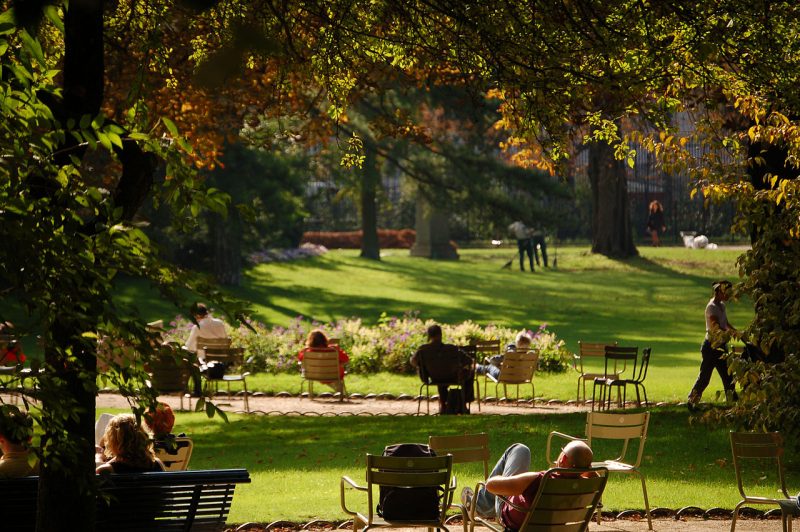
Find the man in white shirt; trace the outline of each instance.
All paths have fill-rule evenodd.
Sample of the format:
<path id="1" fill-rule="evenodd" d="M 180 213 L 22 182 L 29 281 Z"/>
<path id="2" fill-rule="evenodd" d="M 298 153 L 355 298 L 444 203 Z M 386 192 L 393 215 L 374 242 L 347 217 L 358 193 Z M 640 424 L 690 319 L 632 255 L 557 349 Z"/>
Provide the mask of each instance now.
<path id="1" fill-rule="evenodd" d="M 198 349 L 197 344 L 198 338 L 229 338 L 223 321 L 210 316 L 207 306 L 202 303 L 196 303 L 192 309 L 192 315 L 194 316 L 196 323 L 192 328 L 188 338 L 184 346 L 187 350 L 198 354 L 198 359 L 202 365 L 204 361 L 204 353 L 197 353 Z M 193 376 L 194 388 L 194 395 L 197 396 L 201 395 L 201 385 L 199 377 Z"/>
<path id="2" fill-rule="evenodd" d="M 517 240 L 519 256 L 520 271 L 524 271 L 524 259 L 526 252 L 530 265 L 530 271 L 534 273 L 534 251 L 532 242 L 530 229 L 521 221 L 516 221 L 507 227 Z"/>

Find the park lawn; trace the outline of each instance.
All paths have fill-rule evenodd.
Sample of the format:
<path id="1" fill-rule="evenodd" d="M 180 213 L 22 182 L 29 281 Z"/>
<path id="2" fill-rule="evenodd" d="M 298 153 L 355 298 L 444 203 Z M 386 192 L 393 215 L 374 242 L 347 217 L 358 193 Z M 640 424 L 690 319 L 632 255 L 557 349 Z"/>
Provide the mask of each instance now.
<path id="1" fill-rule="evenodd" d="M 230 416 L 230 423 L 193 413 L 177 413 L 176 431 L 185 431 L 195 442 L 191 469 L 246 467 L 251 472 L 252 484 L 237 487 L 229 523 L 269 522 L 281 519 L 303 522 L 315 519 L 342 520 L 346 518 L 339 505 L 339 479 L 343 474 L 362 482 L 365 453 L 380 453 L 385 445 L 398 442 L 426 442 L 429 434 L 454 434 L 484 431 L 490 435 L 492 465 L 510 443 L 523 442 L 533 449 L 534 469 L 546 468 L 545 447 L 547 435 L 552 429 L 581 436 L 586 414 L 441 417 L 437 416 L 363 417 Z M 642 467 L 646 475 L 651 507 L 678 508 L 688 506 L 732 508 L 738 500 L 727 429 L 691 423 L 685 409 L 665 408 L 653 412 Z M 637 478 L 612 475 L 604 499 L 606 510 L 643 509 L 641 485 Z M 474 485 L 483 473 L 479 465 L 459 466 L 455 470 L 459 486 Z M 791 492 L 800 486 L 800 471 L 790 462 L 787 481 Z M 365 511 L 366 501 L 351 493 L 356 508 Z M 595 444 L 595 453 L 611 452 Z M 770 472 L 756 472 L 757 477 Z"/>
<path id="2" fill-rule="evenodd" d="M 399 315 L 412 310 L 424 317 L 450 323 L 466 320 L 534 329 L 543 322 L 575 352 L 578 340 L 593 341 L 617 340 L 622 345 L 652 346 L 651 371 L 646 383 L 651 401 L 683 401 L 696 378 L 699 365 L 699 347 L 704 334 L 703 310 L 710 296 L 710 282 L 720 278 L 738 279 L 736 261 L 742 249 L 694 250 L 682 248 L 640 248 L 640 257 L 619 261 L 591 254 L 586 247 L 567 247 L 558 249 L 558 268 L 538 269 L 535 274 L 500 268 L 515 251 L 508 249 L 462 249 L 460 261 L 434 261 L 409 257 L 407 250 L 384 250 L 382 262 L 360 259 L 356 250 L 334 250 L 321 257 L 286 263 L 264 264 L 246 270 L 243 285 L 231 292 L 251 302 L 253 318 L 270 324 L 285 325 L 299 315 L 322 322 L 354 316 L 375 324 L 382 314 Z M 347 385 L 350 392 L 417 395 L 419 387 L 414 377 L 347 375 Z M 128 281 L 119 286 L 122 300 L 143 309 L 147 319 L 169 319 L 177 310 L 141 284 Z M 576 375 L 571 372 L 558 375 L 537 374 L 536 396 L 566 400 L 575 397 Z M 270 392 L 299 390 L 298 375 L 251 375 L 249 389 Z M 744 326 L 752 316 L 752 308 L 747 300 L 729 304 L 729 318 L 734 325 Z M 704 398 L 713 400 L 721 385 L 716 376 Z M 555 258 L 555 249 L 550 249 L 550 262 Z"/>

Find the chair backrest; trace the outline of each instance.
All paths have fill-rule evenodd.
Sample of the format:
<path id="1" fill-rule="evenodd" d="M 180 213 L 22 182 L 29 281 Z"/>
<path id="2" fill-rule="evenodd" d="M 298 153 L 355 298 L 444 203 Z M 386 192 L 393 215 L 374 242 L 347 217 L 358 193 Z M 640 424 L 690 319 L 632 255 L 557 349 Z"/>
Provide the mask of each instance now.
<path id="1" fill-rule="evenodd" d="M 339 346 L 340 342 L 340 340 L 341 339 L 333 337 L 335 338 L 328 338 L 327 341 L 328 346 Z"/>
<path id="2" fill-rule="evenodd" d="M 314 350 L 304 351 L 301 366 L 305 380 L 324 381 L 340 381 L 340 369 L 339 354 L 337 348 L 315 348 Z"/>
<path id="3" fill-rule="evenodd" d="M 651 354 L 651 347 L 643 348 L 639 363 L 638 370 L 638 375 L 634 371 L 634 376 L 631 382 L 639 383 L 643 383 L 646 378 L 647 372 L 649 367 L 649 363 Z"/>
<path id="4" fill-rule="evenodd" d="M 213 348 L 227 348 L 231 346 L 231 338 L 211 338 L 197 337 L 197 345 L 198 349 Z"/>
<path id="5" fill-rule="evenodd" d="M 440 456 L 449 454 L 453 456 L 453 464 L 479 462 L 483 463 L 484 480 L 488 478 L 490 453 L 489 448 L 489 438 L 487 433 L 479 433 L 477 434 L 468 434 L 453 436 L 430 436 L 428 444 L 430 448 L 434 450 Z"/>
<path id="6" fill-rule="evenodd" d="M 501 364 L 498 382 L 508 384 L 530 383 L 538 364 L 539 353 L 535 350 L 518 350 L 507 352 L 504 356 Z"/>
<path id="7" fill-rule="evenodd" d="M 431 351 L 421 352 L 419 356 L 419 375 L 423 382 L 429 384 L 439 384 L 460 385 L 472 369 L 475 360 L 469 354 L 456 346 L 445 346 L 441 352 Z"/>
<path id="8" fill-rule="evenodd" d="M 606 346 L 604 351 L 605 363 L 605 375 L 617 375 L 625 372 L 629 364 L 632 365 L 631 374 L 636 376 L 636 372 L 638 357 L 638 347 L 623 347 L 614 345 L 612 346 Z"/>
<path id="9" fill-rule="evenodd" d="M 176 437 L 171 442 L 156 442 L 155 447 L 155 452 L 156 456 L 164 465 L 166 471 L 182 471 L 187 470 L 193 450 L 193 443 L 191 439 L 186 437 Z"/>
<path id="10" fill-rule="evenodd" d="M 483 354 L 484 357 L 491 356 L 496 354 L 500 354 L 501 350 L 500 340 L 480 340 L 475 342 L 471 345 L 474 345 L 477 352 Z"/>
<path id="11" fill-rule="evenodd" d="M 580 367 L 579 369 L 582 373 L 585 371 L 584 367 L 585 363 L 594 361 L 593 367 L 602 365 L 604 363 L 605 351 L 606 346 L 616 346 L 618 342 L 590 342 L 578 341 L 579 351 L 576 360 Z"/>
<path id="12" fill-rule="evenodd" d="M 606 485 L 608 470 L 604 468 L 594 468 L 588 470 L 554 468 L 545 472 L 538 490 L 528 511 L 525 520 L 520 528 L 520 532 L 531 531 L 549 531 L 578 532 L 587 530 L 589 522 L 600 500 Z"/>
<path id="13" fill-rule="evenodd" d="M 163 393 L 174 392 L 182 392 L 186 390 L 189 378 L 191 375 L 191 367 L 189 361 L 171 354 L 162 353 L 152 359 L 149 364 L 149 368 L 151 376 L 153 388 L 159 392 Z"/>
<path id="14" fill-rule="evenodd" d="M 593 441 L 598 439 L 615 440 L 621 440 L 623 444 L 620 454 L 615 460 L 624 463 L 630 441 L 638 440 L 638 448 L 636 460 L 632 465 L 637 468 L 640 464 L 646 440 L 650 414 L 649 412 L 620 414 L 612 413 L 589 412 L 587 416 L 586 433 L 588 444 L 594 450 Z M 595 456 L 595 461 L 600 461 L 597 456 Z"/>
<path id="15" fill-rule="evenodd" d="M 763 461 L 772 462 L 777 471 L 777 479 L 784 498 L 789 498 L 786 488 L 782 460 L 784 449 L 782 435 L 777 432 L 758 433 L 750 432 L 730 432 L 730 436 L 734 466 L 739 491 L 743 498 L 747 498 L 744 488 L 742 459 L 759 459 Z"/>
<path id="16" fill-rule="evenodd" d="M 429 457 L 386 457 L 367 454 L 367 469 L 366 474 L 368 498 L 368 504 L 371 514 L 376 505 L 373 501 L 374 486 L 399 487 L 426 487 L 441 488 L 446 494 L 450 484 L 453 459 L 452 455 Z M 442 500 L 441 515 L 444 515 L 450 504 L 450 497 L 444 496 Z"/>

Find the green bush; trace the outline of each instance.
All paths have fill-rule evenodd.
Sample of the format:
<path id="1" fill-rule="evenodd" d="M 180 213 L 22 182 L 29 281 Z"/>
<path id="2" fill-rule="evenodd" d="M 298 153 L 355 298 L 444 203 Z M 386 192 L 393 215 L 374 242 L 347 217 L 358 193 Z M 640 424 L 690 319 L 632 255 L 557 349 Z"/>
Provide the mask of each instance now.
<path id="1" fill-rule="evenodd" d="M 227 328 L 234 346 L 245 348 L 245 359 L 249 360 L 246 370 L 257 372 L 298 372 L 297 354 L 304 346 L 306 337 L 311 330 L 319 328 L 330 338 L 339 338 L 339 344 L 349 355 L 348 371 L 352 374 L 366 374 L 384 371 L 402 374 L 412 374 L 414 370 L 409 363 L 410 357 L 418 347 L 426 342 L 425 332 L 434 320 L 421 320 L 414 312 L 400 317 L 382 315 L 377 326 L 365 326 L 360 319 L 346 319 L 324 324 L 313 322 L 297 317 L 286 327 L 279 326 L 269 327 L 261 323 L 250 323 L 251 327 Z M 479 340 L 501 340 L 501 346 L 513 342 L 518 331 L 492 324 L 484 326 L 468 320 L 457 324 L 442 324 L 445 342 L 463 346 Z M 570 353 L 564 348 L 564 341 L 559 339 L 542 324 L 536 332 L 528 331 L 533 339 L 532 347 L 540 352 L 539 371 L 560 372 L 567 369 Z M 179 315 L 170 324 L 166 339 L 182 343 L 186 340 L 192 323 Z"/>

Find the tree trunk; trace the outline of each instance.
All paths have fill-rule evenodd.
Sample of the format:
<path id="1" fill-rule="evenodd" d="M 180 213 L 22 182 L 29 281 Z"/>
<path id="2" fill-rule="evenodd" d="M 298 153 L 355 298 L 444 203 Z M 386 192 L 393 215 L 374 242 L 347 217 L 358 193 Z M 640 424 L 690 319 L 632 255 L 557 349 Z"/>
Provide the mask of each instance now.
<path id="1" fill-rule="evenodd" d="M 589 155 L 588 174 L 592 191 L 593 210 L 592 225 L 592 252 L 615 258 L 624 258 L 639 255 L 633 243 L 627 188 L 627 181 L 624 162 L 616 159 L 612 147 L 602 142 L 594 142 L 589 145 Z"/>
<path id="2" fill-rule="evenodd" d="M 380 248 L 377 223 L 377 188 L 380 181 L 380 173 L 376 151 L 371 143 L 365 143 L 365 159 L 362 171 L 362 180 L 360 190 L 362 236 L 360 256 L 369 259 L 380 260 Z"/>
<path id="3" fill-rule="evenodd" d="M 211 214 L 210 225 L 214 254 L 214 273 L 217 280 L 221 285 L 238 286 L 241 282 L 242 263 L 241 252 L 241 241 L 242 225 L 240 213 L 235 206 L 230 206 L 227 218 L 217 214 Z"/>
<path id="4" fill-rule="evenodd" d="M 39 383 L 42 400 L 43 429 L 42 448 L 47 450 L 48 456 L 42 461 L 40 473 L 36 530 L 40 532 L 53 532 L 90 531 L 95 529 L 95 484 L 94 443 L 96 362 L 95 353 L 75 341 L 73 335 L 84 327 L 73 324 L 66 324 L 57 320 L 53 327 L 53 338 L 59 349 L 47 349 L 45 356 L 51 373 L 42 376 Z M 69 346 L 76 358 L 67 362 L 64 355 Z M 65 414 L 72 405 L 72 415 L 59 420 L 59 414 Z"/>
<path id="5" fill-rule="evenodd" d="M 41 389 L 44 433 L 42 439 L 49 447 L 40 474 L 36 531 L 41 532 L 93 530 L 95 521 L 94 468 L 94 436 L 96 363 L 95 354 L 75 340 L 74 336 L 88 329 L 84 325 L 62 323 L 57 317 L 53 327 L 54 345 L 47 350 L 45 357 L 53 374 L 42 376 Z M 63 90 L 63 104 L 53 111 L 55 115 L 78 122 L 83 115 L 97 116 L 103 99 L 104 66 L 102 2 L 98 0 L 72 0 L 65 14 Z M 68 164 L 70 155 L 80 157 L 80 151 L 70 151 L 77 143 L 68 135 L 57 163 Z M 53 418 L 65 412 L 65 405 L 75 406 L 72 415 L 63 420 Z M 92 281 L 88 277 L 85 289 L 91 289 Z M 66 356 L 70 351 L 75 358 L 70 361 Z"/>

